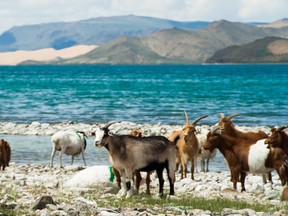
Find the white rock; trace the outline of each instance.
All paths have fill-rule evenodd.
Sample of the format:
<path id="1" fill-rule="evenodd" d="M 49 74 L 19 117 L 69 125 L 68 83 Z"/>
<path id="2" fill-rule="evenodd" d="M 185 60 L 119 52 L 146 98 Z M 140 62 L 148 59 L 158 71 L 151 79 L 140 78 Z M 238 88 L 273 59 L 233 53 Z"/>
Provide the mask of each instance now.
<path id="1" fill-rule="evenodd" d="M 76 174 L 76 175 L 66 182 L 64 183 L 64 187 L 73 187 L 77 186 L 82 187 L 87 187 L 92 186 L 98 183 L 107 183 L 109 182 L 110 174 L 109 166 L 93 166 L 85 169 Z"/>
<path id="2" fill-rule="evenodd" d="M 75 202 L 82 203 L 84 203 L 90 206 L 97 207 L 97 203 L 95 201 L 91 201 L 86 199 L 82 197 L 77 197 L 76 199 L 75 197 Z"/>

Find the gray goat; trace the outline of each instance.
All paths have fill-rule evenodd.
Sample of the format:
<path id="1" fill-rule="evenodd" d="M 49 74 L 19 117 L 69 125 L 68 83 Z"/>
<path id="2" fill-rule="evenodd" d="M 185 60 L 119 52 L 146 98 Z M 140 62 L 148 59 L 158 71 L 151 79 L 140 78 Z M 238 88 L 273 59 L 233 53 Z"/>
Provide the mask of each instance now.
<path id="1" fill-rule="evenodd" d="M 174 195 L 175 166 L 176 154 L 176 146 L 177 138 L 171 143 L 166 137 L 160 136 L 140 137 L 136 137 L 129 135 L 119 135 L 111 134 L 108 127 L 117 122 L 110 122 L 101 128 L 97 128 L 95 132 L 95 138 L 94 145 L 97 147 L 105 146 L 109 152 L 113 162 L 113 166 L 120 172 L 123 191 L 119 195 L 129 197 L 133 195 L 133 191 L 129 187 L 127 193 L 127 187 L 126 183 L 129 185 L 133 184 L 132 178 L 135 171 L 151 171 L 156 170 L 159 181 L 159 192 L 160 196 L 163 196 L 163 186 L 164 184 L 163 171 L 166 167 L 170 188 L 170 195 Z M 126 176 L 128 178 L 126 182 Z"/>

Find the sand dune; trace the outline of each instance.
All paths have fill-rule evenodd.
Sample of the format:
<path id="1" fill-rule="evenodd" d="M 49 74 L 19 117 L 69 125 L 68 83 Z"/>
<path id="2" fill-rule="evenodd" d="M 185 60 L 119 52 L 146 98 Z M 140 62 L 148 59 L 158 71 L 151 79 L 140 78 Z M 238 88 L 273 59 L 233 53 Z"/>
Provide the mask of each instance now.
<path id="1" fill-rule="evenodd" d="M 96 45 L 79 45 L 75 46 L 59 50 L 55 50 L 54 48 L 48 48 L 30 51 L 24 50 L 20 50 L 12 52 L 4 52 L 0 53 L 0 65 L 16 65 L 20 63 L 28 60 L 37 61 L 48 61 L 53 60 L 59 58 L 66 59 L 71 58 L 88 53 L 89 52 L 97 47 Z"/>

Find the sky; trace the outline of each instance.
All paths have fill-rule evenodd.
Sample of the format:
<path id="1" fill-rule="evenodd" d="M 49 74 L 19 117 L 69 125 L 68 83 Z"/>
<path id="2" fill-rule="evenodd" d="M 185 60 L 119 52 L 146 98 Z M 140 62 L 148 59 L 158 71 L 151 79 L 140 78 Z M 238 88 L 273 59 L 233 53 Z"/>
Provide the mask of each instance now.
<path id="1" fill-rule="evenodd" d="M 97 17 L 102 17 L 134 14 L 132 15 L 146 16 L 183 21 L 214 21 L 223 19 L 231 21 L 244 22 L 271 22 L 288 17 L 288 0 L 138 0 L 49 0 L 0 0 L 0 34 L 14 26 L 57 22 L 66 21 L 64 22 L 77 21 Z"/>

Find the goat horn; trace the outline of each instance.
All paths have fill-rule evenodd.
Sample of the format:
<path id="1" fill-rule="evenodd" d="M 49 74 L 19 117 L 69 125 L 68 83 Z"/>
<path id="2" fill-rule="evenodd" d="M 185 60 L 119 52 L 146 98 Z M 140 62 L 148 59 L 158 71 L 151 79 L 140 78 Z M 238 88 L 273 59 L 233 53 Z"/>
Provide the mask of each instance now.
<path id="1" fill-rule="evenodd" d="M 277 131 L 281 131 L 287 128 L 288 128 L 288 126 L 282 126 L 278 128 L 277 127 Z"/>
<path id="2" fill-rule="evenodd" d="M 239 114 L 230 114 L 227 118 L 231 120 L 231 118 L 235 117 L 236 116 L 242 116 Z"/>
<path id="3" fill-rule="evenodd" d="M 221 129 L 221 126 L 218 125 L 216 126 L 213 128 L 212 127 L 211 133 L 212 135 L 220 129 Z"/>
<path id="4" fill-rule="evenodd" d="M 184 111 L 184 112 L 186 120 L 186 125 L 189 125 L 189 119 L 187 114 L 185 110 Z"/>
<path id="5" fill-rule="evenodd" d="M 120 122 L 114 121 L 110 121 L 112 122 L 108 122 L 104 127 L 103 125 L 102 129 L 108 129 L 108 127 L 109 127 L 113 124 L 118 123 Z"/>
<path id="6" fill-rule="evenodd" d="M 221 118 L 225 118 L 225 114 L 221 112 L 222 113 L 219 113 L 221 117 Z"/>
<path id="7" fill-rule="evenodd" d="M 204 115 L 198 118 L 192 122 L 192 125 L 196 126 L 197 122 L 198 122 L 202 119 L 207 117 L 209 115 Z"/>

